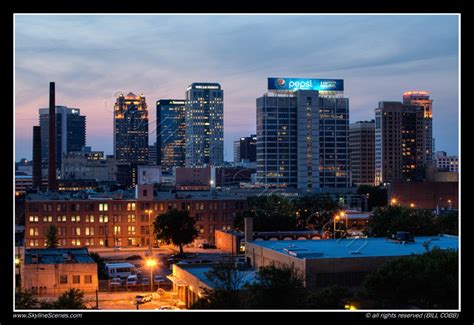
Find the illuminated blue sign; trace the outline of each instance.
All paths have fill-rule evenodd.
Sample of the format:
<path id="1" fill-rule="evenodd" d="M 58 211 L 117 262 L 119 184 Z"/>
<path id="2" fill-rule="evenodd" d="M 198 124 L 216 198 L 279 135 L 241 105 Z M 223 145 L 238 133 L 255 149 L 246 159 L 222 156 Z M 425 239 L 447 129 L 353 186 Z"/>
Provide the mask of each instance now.
<path id="1" fill-rule="evenodd" d="M 343 91 L 344 87 L 342 79 L 316 79 L 294 78 L 268 78 L 268 90 L 284 90 L 288 91 L 305 90 L 332 91 Z"/>

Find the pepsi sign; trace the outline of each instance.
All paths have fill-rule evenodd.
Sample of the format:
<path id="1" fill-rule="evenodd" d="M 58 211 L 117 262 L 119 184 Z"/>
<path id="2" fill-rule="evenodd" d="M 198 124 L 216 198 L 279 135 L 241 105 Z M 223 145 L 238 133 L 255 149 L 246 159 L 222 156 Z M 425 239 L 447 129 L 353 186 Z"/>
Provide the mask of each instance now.
<path id="1" fill-rule="evenodd" d="M 332 91 L 343 91 L 343 79 L 316 79 L 294 78 L 268 78 L 268 90 L 284 90 L 288 91 L 305 90 Z"/>

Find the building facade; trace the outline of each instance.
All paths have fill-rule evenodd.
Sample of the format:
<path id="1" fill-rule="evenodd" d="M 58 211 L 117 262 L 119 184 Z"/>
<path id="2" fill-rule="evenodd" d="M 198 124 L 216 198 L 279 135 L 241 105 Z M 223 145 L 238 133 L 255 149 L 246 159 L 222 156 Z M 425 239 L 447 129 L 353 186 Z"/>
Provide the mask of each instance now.
<path id="1" fill-rule="evenodd" d="M 112 182 L 117 181 L 117 163 L 113 157 L 104 157 L 104 152 L 100 151 L 84 151 L 80 152 L 75 152 L 67 154 L 63 156 L 62 173 L 64 179 L 73 179 L 78 180 L 89 179 L 93 179 L 99 182 Z"/>
<path id="2" fill-rule="evenodd" d="M 389 102 L 385 101 L 379 103 L 379 107 L 375 109 L 375 184 L 388 183 L 395 181 L 418 181 L 423 180 L 427 157 L 426 152 L 424 116 L 424 112 L 422 108 L 418 106 L 407 105 L 400 102 Z"/>
<path id="3" fill-rule="evenodd" d="M 56 145 L 56 165 L 59 170 L 61 168 L 62 156 L 70 152 L 77 152 L 82 150 L 86 143 L 86 117 L 80 114 L 80 109 L 74 108 L 69 108 L 65 106 L 55 106 L 56 114 L 56 132 L 57 136 Z M 49 132 L 49 108 L 39 108 L 39 118 L 41 138 L 41 150 L 42 164 L 43 168 L 47 168 L 48 164 Z"/>
<path id="4" fill-rule="evenodd" d="M 164 99 L 156 101 L 157 127 L 156 152 L 157 160 L 157 164 L 161 166 L 164 172 L 171 173 L 173 167 L 183 167 L 185 164 L 185 122 L 186 115 L 185 113 L 186 101 L 181 99 Z"/>
<path id="5" fill-rule="evenodd" d="M 375 185 L 375 120 L 370 121 L 360 121 L 349 125 L 350 169 L 351 171 L 352 183 L 356 185 Z"/>
<path id="6" fill-rule="evenodd" d="M 197 167 L 207 165 L 222 166 L 224 161 L 224 116 L 223 91 L 219 83 L 193 83 L 187 88 L 186 97 L 185 138 L 185 163 L 186 167 Z"/>
<path id="7" fill-rule="evenodd" d="M 298 87 L 282 91 L 274 90 L 257 99 L 257 184 L 268 187 L 285 187 L 296 188 L 300 191 L 307 192 L 315 192 L 327 189 L 350 187 L 349 154 L 348 140 L 349 100 L 343 97 L 342 86 L 335 91 L 316 90 L 305 87 Z M 285 79 L 280 77 L 281 82 L 285 85 Z M 327 81 L 317 79 L 322 84 Z M 336 82 L 342 84 L 342 79 Z M 302 85 L 310 84 L 308 81 Z"/>
<path id="8" fill-rule="evenodd" d="M 251 162 L 256 162 L 256 147 L 257 139 L 256 135 L 252 135 L 249 137 L 242 137 L 238 140 L 234 140 L 234 162 L 239 163 L 243 160 Z"/>
<path id="9" fill-rule="evenodd" d="M 65 292 L 73 288 L 81 290 L 85 293 L 95 293 L 98 288 L 98 283 L 97 264 L 90 256 L 87 249 L 81 248 L 50 248 L 46 249 L 25 249 L 25 253 L 21 265 L 21 288 L 24 290 L 29 290 L 38 295 L 59 296 Z"/>
<path id="10" fill-rule="evenodd" d="M 436 153 L 435 158 L 435 165 L 438 169 L 439 171 L 454 172 L 458 173 L 459 172 L 458 161 L 458 157 L 456 156 L 448 156 L 446 152 L 441 151 Z"/>
<path id="11" fill-rule="evenodd" d="M 31 194 L 26 197 L 25 210 L 25 244 L 27 248 L 43 248 L 45 244 L 45 237 L 48 226 L 52 224 L 57 226 L 60 247 L 130 247 L 145 246 L 149 245 L 151 219 L 174 208 L 180 210 L 188 210 L 191 216 L 195 218 L 198 231 L 198 240 L 205 240 L 209 242 L 214 242 L 214 229 L 231 229 L 235 215 L 246 207 L 246 199 L 239 196 L 212 194 L 208 192 L 203 192 L 175 194 L 168 192 L 158 193 L 157 197 L 150 196 L 147 200 L 143 199 L 127 198 L 119 193 L 106 194 L 96 197 L 87 196 L 82 198 L 65 195 L 53 198 L 43 194 Z M 152 210 L 151 215 L 145 210 Z"/>

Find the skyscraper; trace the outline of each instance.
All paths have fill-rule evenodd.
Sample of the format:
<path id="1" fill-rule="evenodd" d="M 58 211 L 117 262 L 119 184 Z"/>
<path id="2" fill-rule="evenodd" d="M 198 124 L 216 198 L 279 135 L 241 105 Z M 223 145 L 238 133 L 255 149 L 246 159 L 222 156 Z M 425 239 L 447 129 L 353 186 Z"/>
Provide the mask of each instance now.
<path id="1" fill-rule="evenodd" d="M 403 104 L 418 106 L 422 109 L 423 113 L 423 117 L 422 121 L 424 130 L 423 137 L 424 146 L 425 146 L 423 158 L 423 163 L 428 166 L 428 165 L 432 165 L 434 157 L 434 148 L 432 120 L 432 106 L 433 100 L 430 100 L 429 96 L 429 92 L 425 91 L 408 91 L 403 93 Z"/>
<path id="2" fill-rule="evenodd" d="M 56 132 L 57 136 L 56 141 L 56 168 L 60 170 L 62 161 L 62 155 L 71 152 L 77 152 L 82 150 L 86 143 L 86 117 L 80 114 L 80 110 L 76 108 L 69 108 L 65 106 L 55 106 L 56 118 Z M 48 165 L 49 131 L 49 108 L 39 108 L 39 118 L 41 134 L 41 154 L 43 169 Z"/>
<path id="3" fill-rule="evenodd" d="M 114 154 L 118 163 L 128 163 L 132 165 L 140 165 L 148 163 L 148 110 L 144 95 L 138 96 L 130 92 L 127 96 L 120 95 L 117 99 L 114 108 Z"/>
<path id="4" fill-rule="evenodd" d="M 222 166 L 224 161 L 223 120 L 223 91 L 219 83 L 192 83 L 187 89 L 186 98 L 185 137 L 185 163 L 187 167 L 195 167 L 207 165 Z"/>
<path id="5" fill-rule="evenodd" d="M 156 111 L 157 131 L 156 148 L 157 164 L 162 166 L 162 170 L 167 173 L 171 172 L 173 167 L 183 167 L 185 163 L 185 107 L 186 101 L 181 99 L 163 99 L 156 102 Z"/>
<path id="6" fill-rule="evenodd" d="M 257 183 L 265 186 L 286 187 L 293 187 L 305 192 L 318 192 L 322 189 L 350 187 L 348 140 L 348 134 L 349 106 L 348 99 L 343 97 L 343 80 L 276 78 L 268 78 L 268 87 L 270 92 L 257 99 Z"/>
<path id="7" fill-rule="evenodd" d="M 386 101 L 379 103 L 379 107 L 375 109 L 375 184 L 388 183 L 395 181 L 421 181 L 424 177 L 425 162 L 427 161 L 426 152 L 424 114 L 423 110 L 420 106 L 407 105 L 400 102 L 390 102 Z"/>
<path id="8" fill-rule="evenodd" d="M 256 162 L 256 145 L 257 139 L 256 135 L 252 135 L 248 137 L 242 137 L 238 140 L 234 140 L 234 162 L 238 163 L 244 160 L 251 162 Z"/>
<path id="9" fill-rule="evenodd" d="M 367 185 L 374 185 L 375 179 L 375 120 L 370 121 L 361 121 L 349 124 L 349 138 L 350 160 L 352 183 L 356 185 L 366 184 Z"/>

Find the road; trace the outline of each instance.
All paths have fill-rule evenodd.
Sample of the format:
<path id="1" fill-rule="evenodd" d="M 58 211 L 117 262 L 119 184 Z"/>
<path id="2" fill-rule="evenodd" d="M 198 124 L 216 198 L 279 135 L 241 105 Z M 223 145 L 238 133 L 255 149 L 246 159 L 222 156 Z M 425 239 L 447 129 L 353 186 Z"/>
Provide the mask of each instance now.
<path id="1" fill-rule="evenodd" d="M 102 310 L 137 310 L 136 302 L 135 298 L 138 293 L 99 293 L 99 308 Z M 155 295 L 152 301 L 139 305 L 139 310 L 153 310 L 158 309 L 163 306 L 170 306 L 174 305 L 176 301 L 173 301 L 169 298 L 159 298 Z M 86 306 L 89 308 L 95 309 L 96 305 L 95 295 L 86 297 Z"/>

